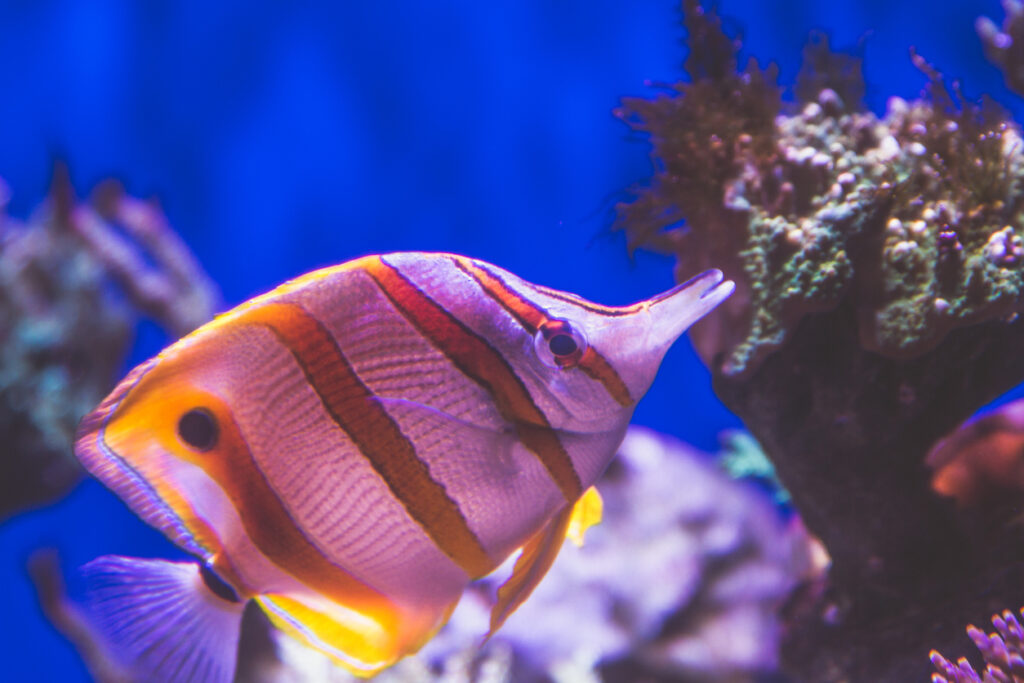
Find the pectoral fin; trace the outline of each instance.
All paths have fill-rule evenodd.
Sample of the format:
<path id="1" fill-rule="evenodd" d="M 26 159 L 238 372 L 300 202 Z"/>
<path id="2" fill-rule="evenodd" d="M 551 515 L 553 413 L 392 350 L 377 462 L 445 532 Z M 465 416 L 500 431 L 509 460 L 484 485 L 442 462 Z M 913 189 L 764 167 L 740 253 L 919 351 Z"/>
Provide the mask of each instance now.
<path id="1" fill-rule="evenodd" d="M 567 536 L 578 547 L 582 547 L 584 540 L 584 535 L 587 530 L 601 521 L 603 510 L 603 500 L 595 487 L 589 487 L 573 507 L 568 529 Z"/>
<path id="2" fill-rule="evenodd" d="M 586 529 L 600 521 L 602 505 L 601 499 L 595 488 L 591 487 L 571 508 L 567 507 L 552 519 L 523 546 L 521 555 L 515 563 L 512 575 L 498 590 L 496 602 L 491 611 L 490 628 L 485 640 L 491 637 L 512 613 L 526 600 L 550 569 L 567 536 L 580 546 Z"/>

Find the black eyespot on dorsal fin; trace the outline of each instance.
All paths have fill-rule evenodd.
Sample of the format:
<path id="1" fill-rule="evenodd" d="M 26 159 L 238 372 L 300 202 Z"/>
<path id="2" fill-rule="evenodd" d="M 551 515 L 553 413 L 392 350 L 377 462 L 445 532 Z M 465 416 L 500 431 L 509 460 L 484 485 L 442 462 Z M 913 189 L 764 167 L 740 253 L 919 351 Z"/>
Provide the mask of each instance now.
<path id="1" fill-rule="evenodd" d="M 204 583 L 208 589 L 218 597 L 228 602 L 237 603 L 241 601 L 236 591 L 226 582 L 211 568 L 205 563 L 200 563 L 200 573 Z"/>

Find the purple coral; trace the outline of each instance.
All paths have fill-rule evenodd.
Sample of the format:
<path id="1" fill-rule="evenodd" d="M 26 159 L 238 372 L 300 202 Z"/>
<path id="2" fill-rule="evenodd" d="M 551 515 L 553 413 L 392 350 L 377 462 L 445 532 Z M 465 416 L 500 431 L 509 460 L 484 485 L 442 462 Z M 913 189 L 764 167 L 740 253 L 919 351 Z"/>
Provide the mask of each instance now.
<path id="1" fill-rule="evenodd" d="M 928 656 L 938 673 L 932 675 L 932 683 L 1024 683 L 1024 630 L 1013 613 L 1007 610 L 1000 614 L 993 615 L 992 623 L 997 632 L 987 634 L 973 625 L 967 627 L 967 634 L 981 653 L 987 667 L 980 676 L 967 659 L 962 657 L 954 664 L 934 649 Z M 1024 617 L 1024 608 L 1020 612 Z"/>

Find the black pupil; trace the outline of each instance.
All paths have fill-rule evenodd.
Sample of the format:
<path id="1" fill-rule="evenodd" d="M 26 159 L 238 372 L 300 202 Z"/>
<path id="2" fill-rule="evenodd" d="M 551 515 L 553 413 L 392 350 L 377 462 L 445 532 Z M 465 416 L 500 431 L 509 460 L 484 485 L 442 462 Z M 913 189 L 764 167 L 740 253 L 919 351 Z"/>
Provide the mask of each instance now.
<path id="1" fill-rule="evenodd" d="M 209 412 L 203 409 L 193 409 L 186 413 L 180 420 L 178 426 L 178 432 L 184 442 L 197 450 L 208 450 L 215 445 L 217 438 L 217 427 L 213 417 Z"/>
<path id="2" fill-rule="evenodd" d="M 552 353 L 557 356 L 565 356 L 573 353 L 579 348 L 570 334 L 555 334 L 549 341 L 549 348 Z"/>

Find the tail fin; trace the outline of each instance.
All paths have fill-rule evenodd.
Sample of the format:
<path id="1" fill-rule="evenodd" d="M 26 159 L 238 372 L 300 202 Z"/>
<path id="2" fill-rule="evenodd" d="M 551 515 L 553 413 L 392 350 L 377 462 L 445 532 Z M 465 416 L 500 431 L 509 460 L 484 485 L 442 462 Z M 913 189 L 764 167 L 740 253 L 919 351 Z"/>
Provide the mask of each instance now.
<path id="1" fill-rule="evenodd" d="M 140 680 L 164 683 L 230 683 L 234 676 L 244 602 L 231 600 L 223 591 L 214 592 L 205 582 L 198 563 L 105 556 L 88 563 L 82 568 L 87 584 L 89 614 L 111 651 Z"/>

